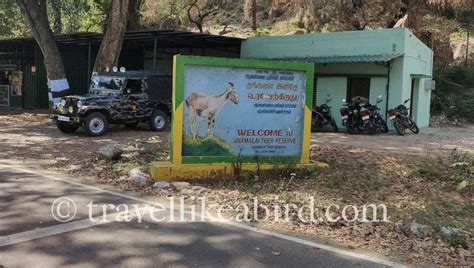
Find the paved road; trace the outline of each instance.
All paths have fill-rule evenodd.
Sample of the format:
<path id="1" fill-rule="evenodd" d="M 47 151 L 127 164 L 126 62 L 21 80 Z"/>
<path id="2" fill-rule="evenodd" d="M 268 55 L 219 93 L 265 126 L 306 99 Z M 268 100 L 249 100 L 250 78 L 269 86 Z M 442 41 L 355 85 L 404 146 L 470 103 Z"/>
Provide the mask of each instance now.
<path id="1" fill-rule="evenodd" d="M 145 212 L 141 224 L 135 219 L 130 222 L 119 222 L 111 205 L 106 209 L 108 222 L 90 220 L 87 206 L 91 201 L 95 204 L 130 205 L 136 204 L 143 208 L 147 204 L 156 206 L 164 200 L 154 200 L 142 198 L 122 192 L 106 190 L 102 188 L 84 184 L 69 178 L 40 171 L 4 165 L 0 163 L 0 267 L 48 267 L 67 266 L 90 267 L 127 266 L 140 267 L 144 266 L 173 267 L 199 266 L 214 267 L 345 267 L 349 266 L 372 267 L 397 266 L 395 263 L 309 241 L 240 224 L 198 222 L 192 223 L 178 223 L 156 222 L 157 218 L 165 217 L 170 218 L 169 210 L 155 213 L 153 218 Z M 73 220 L 68 222 L 59 222 L 53 218 L 51 206 L 56 199 L 65 196 L 73 200 L 77 209 L 77 213 Z M 64 206 L 59 210 L 54 210 L 57 216 L 68 216 Z M 103 215 L 102 209 L 92 209 L 94 218 Z M 70 202 L 69 213 L 73 207 Z"/>

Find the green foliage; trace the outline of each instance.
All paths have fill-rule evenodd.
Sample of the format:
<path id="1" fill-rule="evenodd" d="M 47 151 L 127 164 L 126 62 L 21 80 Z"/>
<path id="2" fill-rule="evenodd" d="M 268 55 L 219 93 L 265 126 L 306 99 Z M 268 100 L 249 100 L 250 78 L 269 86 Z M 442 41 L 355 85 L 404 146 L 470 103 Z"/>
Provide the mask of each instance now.
<path id="1" fill-rule="evenodd" d="M 191 137 L 187 136 L 184 138 L 183 151 L 183 155 L 188 156 L 234 156 L 232 149 L 225 143 L 225 141 L 217 137 L 197 137 L 194 139 Z"/>
<path id="2" fill-rule="evenodd" d="M 61 23 L 62 33 L 66 33 L 83 32 L 87 31 L 92 32 L 101 32 L 103 28 L 103 23 L 105 19 L 108 8 L 110 4 L 110 0 L 61 0 L 59 8 L 61 16 Z M 22 16 L 20 9 L 14 0 L 0 0 L 0 38 L 12 38 L 32 35 Z M 53 28 L 54 20 L 53 13 L 54 1 L 48 1 L 48 15 L 51 27 Z"/>
<path id="3" fill-rule="evenodd" d="M 468 248 L 468 244 L 467 240 L 464 236 L 460 235 L 455 235 L 451 236 L 443 237 L 443 238 L 450 246 L 457 247 L 462 247 L 466 249 Z"/>
<path id="4" fill-rule="evenodd" d="M 61 0 L 59 7 L 61 11 L 62 29 L 62 33 L 87 32 L 101 32 L 103 27 L 107 12 L 110 4 L 110 0 Z M 48 12 L 50 24 L 52 25 L 54 20 L 52 16 L 52 5 L 54 5 L 53 1 L 49 1 L 49 5 Z"/>
<path id="5" fill-rule="evenodd" d="M 452 150 L 450 157 L 450 161 L 451 163 L 448 170 L 451 179 L 457 184 L 456 189 L 459 192 L 463 192 L 471 190 L 474 185 L 474 156 L 468 153 L 459 152 L 456 150 Z"/>
<path id="6" fill-rule="evenodd" d="M 270 30 L 266 28 L 257 28 L 255 35 L 256 36 L 266 36 L 270 34 Z"/>
<path id="7" fill-rule="evenodd" d="M 451 39 L 458 40 L 466 40 L 468 35 L 467 36 L 467 31 L 464 29 L 458 29 L 455 31 L 450 35 Z"/>
<path id="8" fill-rule="evenodd" d="M 30 33 L 28 28 L 24 21 L 19 8 L 14 0 L 0 0 L 0 38 L 4 38 L 19 37 L 27 35 Z"/>
<path id="9" fill-rule="evenodd" d="M 474 69 L 458 67 L 452 67 L 445 69 L 439 69 L 435 71 L 434 78 L 437 83 L 437 87 L 435 91 L 433 91 L 432 101 L 431 105 L 433 114 L 443 114 L 451 118 L 463 118 L 471 122 L 474 122 L 474 96 Z"/>

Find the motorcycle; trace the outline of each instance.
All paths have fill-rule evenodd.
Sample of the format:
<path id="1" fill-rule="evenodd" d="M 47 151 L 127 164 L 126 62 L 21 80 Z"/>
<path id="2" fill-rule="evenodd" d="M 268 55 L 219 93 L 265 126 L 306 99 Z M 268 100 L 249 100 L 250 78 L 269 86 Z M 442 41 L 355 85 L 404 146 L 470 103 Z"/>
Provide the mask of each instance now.
<path id="1" fill-rule="evenodd" d="M 331 110 L 331 108 L 328 104 L 331 100 L 332 99 L 328 97 L 326 100 L 326 103 L 318 107 L 318 105 L 312 112 L 312 123 L 311 125 L 312 131 L 316 131 L 320 129 L 324 126 L 329 124 L 333 128 L 334 132 L 338 132 L 338 128 L 336 123 L 334 119 L 331 114 L 330 108 Z"/>
<path id="2" fill-rule="evenodd" d="M 383 116 L 379 113 L 380 109 L 377 105 L 383 101 L 383 99 L 381 95 L 379 95 L 377 99 L 377 103 L 374 105 L 370 104 L 366 105 L 366 108 L 370 111 L 371 115 L 370 119 L 376 131 L 379 130 L 383 133 L 387 133 L 388 131 L 388 127 L 386 121 L 381 117 Z"/>
<path id="3" fill-rule="evenodd" d="M 360 133 L 367 131 L 371 134 L 375 134 L 376 130 L 371 120 L 370 121 L 371 116 L 371 112 L 367 109 L 366 105 L 361 105 L 360 102 L 350 100 L 352 101 L 347 102 L 346 99 L 343 99 L 344 105 L 342 106 L 347 106 L 340 109 L 340 113 L 342 118 L 342 122 L 345 127 L 346 125 L 347 132 L 350 134 L 355 134 L 356 131 Z"/>
<path id="4" fill-rule="evenodd" d="M 395 129 L 399 135 L 404 135 L 407 128 L 411 130 L 414 134 L 418 134 L 419 132 L 419 128 L 412 118 L 409 114 L 409 108 L 406 107 L 406 105 L 410 100 L 411 99 L 408 99 L 404 101 L 405 102 L 394 109 L 388 111 L 388 119 L 393 122 L 393 125 Z"/>

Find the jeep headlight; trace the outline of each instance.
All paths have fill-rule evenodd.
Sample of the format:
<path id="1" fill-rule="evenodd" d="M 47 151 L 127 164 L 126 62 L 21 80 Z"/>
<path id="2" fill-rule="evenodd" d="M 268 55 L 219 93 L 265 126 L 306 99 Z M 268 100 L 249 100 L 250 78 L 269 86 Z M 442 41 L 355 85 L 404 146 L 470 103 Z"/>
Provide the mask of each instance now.
<path id="1" fill-rule="evenodd" d="M 69 106 L 68 111 L 69 113 L 73 113 L 74 111 L 74 110 L 73 106 Z"/>
<path id="2" fill-rule="evenodd" d="M 60 104 L 59 106 L 58 104 L 58 110 L 61 112 L 59 113 L 64 113 L 64 106 Z"/>
<path id="3" fill-rule="evenodd" d="M 61 99 L 60 104 L 63 106 L 67 105 L 66 104 L 66 100 L 65 99 Z"/>
<path id="4" fill-rule="evenodd" d="M 81 101 L 78 101 L 77 103 L 77 107 L 80 108 L 81 108 L 82 104 L 83 105 Z"/>

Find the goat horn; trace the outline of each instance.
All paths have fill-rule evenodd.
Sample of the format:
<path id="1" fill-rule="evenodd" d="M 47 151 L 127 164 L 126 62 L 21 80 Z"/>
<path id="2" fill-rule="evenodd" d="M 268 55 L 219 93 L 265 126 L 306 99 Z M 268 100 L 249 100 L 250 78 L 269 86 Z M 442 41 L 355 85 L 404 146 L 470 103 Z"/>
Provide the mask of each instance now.
<path id="1" fill-rule="evenodd" d="M 234 84 L 230 82 L 229 81 L 230 86 L 234 87 Z"/>

